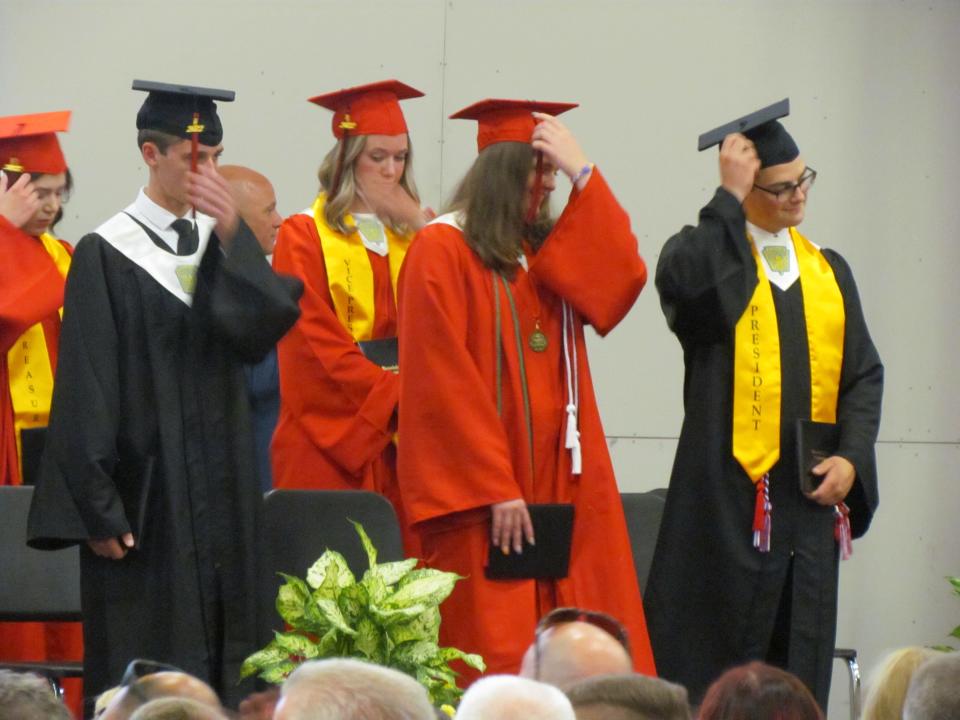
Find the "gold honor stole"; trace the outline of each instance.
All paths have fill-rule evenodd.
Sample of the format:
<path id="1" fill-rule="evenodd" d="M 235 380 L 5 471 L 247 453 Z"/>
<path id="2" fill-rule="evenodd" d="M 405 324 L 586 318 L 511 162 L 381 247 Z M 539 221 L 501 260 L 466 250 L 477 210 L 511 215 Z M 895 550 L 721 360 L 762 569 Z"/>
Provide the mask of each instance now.
<path id="1" fill-rule="evenodd" d="M 781 377 L 780 351 L 777 318 L 771 289 L 755 245 L 748 236 L 757 268 L 758 282 L 754 293 L 735 330 L 733 409 L 733 454 L 758 489 L 754 521 L 754 545 L 763 552 L 769 550 L 771 506 L 769 500 L 769 471 L 780 458 Z M 789 229 L 799 268 L 809 353 L 811 396 L 811 419 L 820 422 L 836 423 L 836 411 L 842 362 L 845 321 L 843 298 L 830 265 L 817 248 L 794 228 Z"/>
<path id="2" fill-rule="evenodd" d="M 374 285 L 373 274 L 366 248 L 358 231 L 348 236 L 331 229 L 323 218 L 325 195 L 320 193 L 311 208 L 323 252 L 329 288 L 337 316 L 341 324 L 356 341 L 372 339 L 375 316 Z M 385 226 L 391 282 L 395 303 L 399 271 L 413 236 L 400 236 Z M 344 218 L 348 224 L 353 224 L 353 218 L 349 214 Z"/>
<path id="3" fill-rule="evenodd" d="M 20 466 L 20 476 L 22 479 L 22 467 L 21 430 L 47 425 L 53 390 L 53 371 L 44 336 L 42 323 L 37 323 L 27 330 L 7 353 L 10 390 L 13 410 L 18 462 Z M 45 250 L 51 257 L 59 273 L 65 278 L 69 268 L 71 255 L 54 236 L 44 232 L 39 238 Z M 62 318 L 62 306 L 59 311 Z"/>

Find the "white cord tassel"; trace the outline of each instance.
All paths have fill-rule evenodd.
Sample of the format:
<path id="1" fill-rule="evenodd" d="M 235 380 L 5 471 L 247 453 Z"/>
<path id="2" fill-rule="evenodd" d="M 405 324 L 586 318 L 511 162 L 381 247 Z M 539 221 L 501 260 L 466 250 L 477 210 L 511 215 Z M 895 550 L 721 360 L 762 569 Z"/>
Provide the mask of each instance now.
<path id="1" fill-rule="evenodd" d="M 580 475 L 582 471 L 582 456 L 578 423 L 578 386 L 576 333 L 572 310 L 566 302 L 563 302 L 563 344 L 568 403 L 566 407 L 567 418 L 566 427 L 565 448 L 569 450 L 571 455 L 571 472 L 575 475 Z"/>

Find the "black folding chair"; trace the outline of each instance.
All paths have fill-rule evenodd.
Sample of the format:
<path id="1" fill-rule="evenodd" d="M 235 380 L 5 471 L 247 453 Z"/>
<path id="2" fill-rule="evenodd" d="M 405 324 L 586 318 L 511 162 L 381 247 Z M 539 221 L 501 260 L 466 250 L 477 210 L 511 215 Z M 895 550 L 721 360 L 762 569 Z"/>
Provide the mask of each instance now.
<path id="1" fill-rule="evenodd" d="M 27 518 L 34 488 L 27 486 L 0 486 L 0 621 L 22 622 L 81 621 L 79 552 L 77 546 L 55 551 L 39 551 L 26 546 Z M 63 695 L 59 680 L 66 677 L 83 677 L 83 662 L 44 661 L 30 662 L 9 662 L 0 660 L 0 668 L 21 672 L 32 672 L 48 678 L 58 693 Z"/>
<path id="2" fill-rule="evenodd" d="M 667 488 L 660 488 L 641 493 L 621 493 L 621 497 L 632 551 L 636 574 L 642 593 L 645 590 L 656 544 L 667 492 Z"/>
<path id="3" fill-rule="evenodd" d="M 378 552 L 378 562 L 396 561 L 404 558 L 399 524 L 392 506 L 382 495 L 360 491 L 273 490 L 264 495 L 261 529 L 259 597 L 261 618 L 261 645 L 272 639 L 274 630 L 283 630 L 283 624 L 275 608 L 277 592 L 283 581 L 278 572 L 304 577 L 308 569 L 328 548 L 341 553 L 356 576 L 361 576 L 368 566 L 368 560 L 358 535 L 349 520 L 361 523 Z"/>

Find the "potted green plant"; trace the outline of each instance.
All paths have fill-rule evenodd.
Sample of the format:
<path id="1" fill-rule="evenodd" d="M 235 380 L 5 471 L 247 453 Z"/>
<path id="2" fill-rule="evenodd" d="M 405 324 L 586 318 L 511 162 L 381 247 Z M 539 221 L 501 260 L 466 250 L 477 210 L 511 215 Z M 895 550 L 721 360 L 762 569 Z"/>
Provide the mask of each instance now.
<path id="1" fill-rule="evenodd" d="M 305 579 L 280 573 L 285 581 L 278 591 L 276 607 L 289 630 L 277 632 L 268 645 L 246 659 L 241 670 L 241 677 L 256 675 L 269 682 L 279 684 L 301 663 L 310 659 L 333 657 L 354 657 L 397 669 L 412 676 L 426 688 L 432 702 L 437 706 L 456 703 L 462 693 L 456 684 L 457 672 L 448 664 L 456 659 L 482 672 L 486 666 L 479 655 L 466 653 L 456 648 L 439 648 L 440 604 L 449 596 L 460 577 L 454 573 L 418 567 L 416 558 L 377 564 L 377 551 L 361 524 L 352 521 L 368 557 L 369 567 L 358 582 L 340 553 L 328 549 L 309 569 Z"/>

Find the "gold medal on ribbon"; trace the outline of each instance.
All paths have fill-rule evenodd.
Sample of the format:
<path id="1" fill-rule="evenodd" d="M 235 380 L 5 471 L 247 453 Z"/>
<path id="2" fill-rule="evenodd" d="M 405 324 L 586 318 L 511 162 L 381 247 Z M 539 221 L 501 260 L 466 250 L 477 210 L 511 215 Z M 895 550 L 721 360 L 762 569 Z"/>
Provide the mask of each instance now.
<path id="1" fill-rule="evenodd" d="M 548 341 L 547 337 L 541 330 L 539 321 L 537 321 L 534 330 L 529 337 L 528 343 L 530 347 L 534 352 L 541 353 L 545 351 L 548 345 Z"/>

